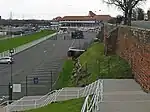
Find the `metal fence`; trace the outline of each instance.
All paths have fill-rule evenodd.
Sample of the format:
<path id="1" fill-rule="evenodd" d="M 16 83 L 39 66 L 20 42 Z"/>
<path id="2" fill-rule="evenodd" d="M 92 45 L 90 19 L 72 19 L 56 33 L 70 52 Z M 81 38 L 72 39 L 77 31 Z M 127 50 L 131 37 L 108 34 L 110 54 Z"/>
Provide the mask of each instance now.
<path id="1" fill-rule="evenodd" d="M 86 86 L 87 87 L 79 88 L 73 87 L 67 88 L 63 88 L 58 90 L 54 90 L 45 95 L 38 98 L 39 99 L 34 99 L 34 96 L 32 99 L 32 97 L 28 100 L 26 100 L 22 98 L 19 100 L 15 101 L 11 104 L 8 104 L 5 108 L 4 106 L 5 112 L 20 111 L 27 110 L 35 108 L 38 108 L 46 105 L 50 103 L 58 101 L 62 101 L 70 99 L 80 98 L 81 97 L 85 97 L 91 95 L 95 96 L 94 97 L 94 103 L 98 101 L 102 100 L 103 94 L 103 82 L 100 80 L 98 80 L 96 81 L 91 84 Z M 99 99 L 95 101 L 95 97 Z"/>
<path id="2" fill-rule="evenodd" d="M 100 110 L 100 104 L 103 100 L 103 80 L 98 80 L 97 83 L 96 88 L 94 92 L 90 98 L 90 95 L 86 95 L 88 96 L 86 97 L 84 103 L 82 107 L 81 112 L 99 112 Z"/>

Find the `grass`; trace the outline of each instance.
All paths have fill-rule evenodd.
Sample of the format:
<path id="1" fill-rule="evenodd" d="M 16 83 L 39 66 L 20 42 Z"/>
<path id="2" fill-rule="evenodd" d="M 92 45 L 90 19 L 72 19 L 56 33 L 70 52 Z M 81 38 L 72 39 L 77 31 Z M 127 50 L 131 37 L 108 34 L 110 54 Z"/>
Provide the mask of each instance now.
<path id="1" fill-rule="evenodd" d="M 132 75 L 131 69 L 128 63 L 123 59 L 116 55 L 109 56 L 105 56 L 104 53 L 104 47 L 103 43 L 94 43 L 86 52 L 79 57 L 80 62 L 83 67 L 83 69 L 87 70 L 88 75 L 85 77 L 80 79 L 79 83 L 86 84 L 88 84 L 98 79 L 98 78 L 111 79 L 124 79 L 133 78 Z"/>
<path id="2" fill-rule="evenodd" d="M 72 73 L 72 72 L 74 65 L 72 60 L 68 59 L 64 62 L 63 67 L 63 68 L 59 75 L 59 78 L 56 85 L 56 88 L 62 88 L 68 86 L 70 86 L 70 80 Z"/>
<path id="3" fill-rule="evenodd" d="M 47 30 L 43 30 L 34 34 L 32 34 L 25 36 L 13 38 L 8 39 L 0 40 L 0 52 L 2 52 L 8 50 L 12 48 L 15 48 L 19 46 L 30 42 L 38 39 L 53 33 L 56 31 Z"/>
<path id="4" fill-rule="evenodd" d="M 65 101 L 59 102 L 50 104 L 44 107 L 40 108 L 27 111 L 25 112 L 80 112 L 83 104 L 84 102 L 84 98 L 78 98 L 80 99 L 76 99 Z"/>

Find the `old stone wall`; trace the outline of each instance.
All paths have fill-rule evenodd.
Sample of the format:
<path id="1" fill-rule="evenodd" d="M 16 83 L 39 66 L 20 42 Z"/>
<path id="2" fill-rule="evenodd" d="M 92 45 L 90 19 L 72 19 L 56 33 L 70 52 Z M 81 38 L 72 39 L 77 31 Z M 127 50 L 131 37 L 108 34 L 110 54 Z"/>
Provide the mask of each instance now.
<path id="1" fill-rule="evenodd" d="M 114 45 L 112 45 L 112 42 L 108 42 L 113 46 L 112 49 L 116 48 L 115 49 L 116 53 L 123 58 L 127 60 L 130 64 L 132 68 L 133 74 L 134 72 L 135 79 L 141 86 L 146 92 L 150 92 L 150 30 L 142 29 L 133 27 L 123 26 L 119 26 L 117 30 L 118 30 L 117 33 L 115 29 L 115 31 L 112 31 L 116 33 L 116 34 L 109 37 L 110 38 L 112 38 L 108 40 L 113 40 L 117 43 Z M 115 40 L 116 38 L 117 35 L 117 40 Z"/>

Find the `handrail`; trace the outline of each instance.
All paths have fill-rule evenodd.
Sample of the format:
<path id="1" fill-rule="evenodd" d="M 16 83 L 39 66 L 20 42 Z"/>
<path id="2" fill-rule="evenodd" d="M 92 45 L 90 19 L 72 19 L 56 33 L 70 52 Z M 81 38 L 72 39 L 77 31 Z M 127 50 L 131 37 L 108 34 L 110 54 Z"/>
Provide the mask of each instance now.
<path id="1" fill-rule="evenodd" d="M 81 110 L 81 112 L 85 112 L 86 106 L 88 102 L 89 96 L 89 94 L 85 99 L 83 106 Z"/>
<path id="2" fill-rule="evenodd" d="M 103 90 L 103 80 L 99 80 L 95 82 L 88 86 L 92 88 L 89 89 L 88 93 L 89 92 L 90 94 L 91 90 L 90 89 L 95 87 L 93 86 L 96 86 L 96 88 L 92 97 L 92 99 L 90 99 L 90 102 L 88 101 L 89 97 L 89 93 L 85 100 L 81 110 L 81 112 L 92 112 L 93 108 L 95 111 L 96 112 L 99 110 L 99 102 L 101 102 L 103 97 L 103 92 L 102 94 Z"/>

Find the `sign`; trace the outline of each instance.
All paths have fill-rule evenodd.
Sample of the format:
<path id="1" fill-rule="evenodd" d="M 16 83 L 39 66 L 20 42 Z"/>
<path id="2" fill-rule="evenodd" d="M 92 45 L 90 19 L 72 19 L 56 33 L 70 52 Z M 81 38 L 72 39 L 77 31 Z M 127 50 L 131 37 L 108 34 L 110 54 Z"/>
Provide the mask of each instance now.
<path id="1" fill-rule="evenodd" d="M 38 77 L 36 77 L 33 79 L 34 83 L 34 84 L 38 84 L 39 82 L 39 81 Z"/>
<path id="2" fill-rule="evenodd" d="M 21 84 L 13 84 L 13 92 L 21 92 Z"/>
<path id="3" fill-rule="evenodd" d="M 10 49 L 9 51 L 10 53 L 14 53 L 14 49 Z"/>

